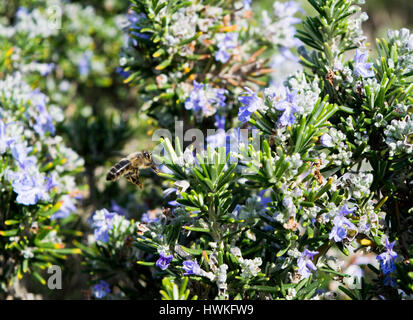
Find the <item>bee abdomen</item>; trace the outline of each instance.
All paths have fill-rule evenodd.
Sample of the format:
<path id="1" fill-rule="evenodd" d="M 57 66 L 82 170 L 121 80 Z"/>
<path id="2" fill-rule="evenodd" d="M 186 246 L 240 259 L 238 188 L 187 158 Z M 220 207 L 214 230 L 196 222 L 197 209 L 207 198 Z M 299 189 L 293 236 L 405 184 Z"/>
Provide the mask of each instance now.
<path id="1" fill-rule="evenodd" d="M 123 159 L 119 162 L 114 166 L 113 166 L 107 174 L 106 179 L 107 181 L 111 181 L 115 180 L 123 174 L 129 168 L 131 164 L 130 161 L 126 159 Z"/>

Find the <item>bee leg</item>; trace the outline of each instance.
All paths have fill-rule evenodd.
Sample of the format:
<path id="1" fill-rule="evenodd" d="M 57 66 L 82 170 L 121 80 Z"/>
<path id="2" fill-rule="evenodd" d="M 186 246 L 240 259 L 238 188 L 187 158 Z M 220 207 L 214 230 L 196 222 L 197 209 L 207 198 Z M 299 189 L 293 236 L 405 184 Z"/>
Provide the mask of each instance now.
<path id="1" fill-rule="evenodd" d="M 156 174 L 158 174 L 160 171 L 156 165 L 155 164 L 153 160 L 151 160 L 144 163 L 145 168 L 146 167 L 149 167 L 153 169 Z"/>
<path id="2" fill-rule="evenodd" d="M 130 182 L 133 184 L 137 185 L 140 189 L 143 189 L 143 185 L 141 181 L 140 180 L 139 174 L 139 170 L 135 170 L 125 175 L 125 178 Z"/>
<path id="3" fill-rule="evenodd" d="M 152 164 L 151 167 L 154 171 L 157 175 L 160 171 L 155 164 Z"/>

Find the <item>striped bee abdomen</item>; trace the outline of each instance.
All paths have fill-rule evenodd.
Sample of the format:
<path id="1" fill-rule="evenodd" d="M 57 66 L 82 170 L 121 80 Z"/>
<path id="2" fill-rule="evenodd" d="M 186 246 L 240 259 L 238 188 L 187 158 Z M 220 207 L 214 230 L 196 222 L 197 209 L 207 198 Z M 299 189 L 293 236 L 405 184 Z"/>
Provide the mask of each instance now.
<path id="1" fill-rule="evenodd" d="M 129 160 L 125 158 L 125 159 L 120 160 L 115 166 L 113 166 L 107 174 L 106 179 L 108 181 L 112 181 L 117 179 L 118 178 L 128 170 L 131 166 L 131 164 Z"/>

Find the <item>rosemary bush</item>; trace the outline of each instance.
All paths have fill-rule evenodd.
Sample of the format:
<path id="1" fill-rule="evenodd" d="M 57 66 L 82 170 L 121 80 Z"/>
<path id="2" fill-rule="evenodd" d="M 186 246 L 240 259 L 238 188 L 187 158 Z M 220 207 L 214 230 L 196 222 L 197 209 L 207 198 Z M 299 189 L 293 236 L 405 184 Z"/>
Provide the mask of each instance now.
<path id="1" fill-rule="evenodd" d="M 120 61 L 127 75 L 126 81 L 136 85 L 148 101 L 146 112 L 157 119 L 161 126 L 171 129 L 173 120 L 183 120 L 185 128 L 197 127 L 205 132 L 214 123 L 218 132 L 190 146 L 177 133 L 163 136 L 156 158 L 161 166 L 166 190 L 162 209 L 149 212 L 136 225 L 139 231 L 133 246 L 141 252 L 136 256 L 137 264 L 148 267 L 157 279 L 163 278 L 161 293 L 163 299 L 175 299 L 174 286 L 187 293 L 179 298 L 222 299 L 334 299 L 339 294 L 352 299 L 403 299 L 411 294 L 411 276 L 409 272 L 412 181 L 412 37 L 407 29 L 389 30 L 387 39 L 377 39 L 377 57 L 370 59 L 367 39 L 360 26 L 369 17 L 359 11 L 361 2 L 346 0 L 308 0 L 318 15 L 304 18 L 295 31 L 299 9 L 293 2 L 275 3 L 273 21 L 265 11 L 260 18 L 252 18 L 249 2 L 191 2 L 133 1 L 129 13 L 128 41 Z M 302 68 L 297 66 L 288 76 L 267 78 L 265 62 L 256 61 L 263 45 L 273 51 L 297 52 Z M 116 230 L 121 229 L 106 211 L 107 237 L 95 245 L 112 248 Z M 350 255 L 356 262 L 346 267 L 344 257 Z"/>
<path id="2" fill-rule="evenodd" d="M 67 46 L 71 44 L 70 32 L 89 32 L 98 49 L 80 44 L 69 50 L 47 56 L 66 76 L 78 109 L 62 127 L 67 143 L 84 157 L 91 199 L 88 206 L 90 235 L 74 241 L 75 249 L 64 248 L 63 235 L 76 235 L 64 227 L 77 216 L 56 219 L 75 189 L 73 176 L 84 162 L 72 151 L 56 144 L 54 122 L 63 120 L 56 111 L 47 113 L 45 96 L 24 84 L 36 82 L 50 94 L 52 101 L 67 107 L 70 103 L 54 89 L 62 85 L 60 73 L 50 76 L 50 84 L 32 75 L 45 66 L 23 63 L 40 46 L 33 41 L 54 46 L 53 34 L 32 35 L 19 31 L 18 22 L 4 29 L 3 34 L 18 32 L 19 37 L 0 36 L 4 50 L 0 54 L 1 71 L 6 78 L 2 82 L 0 136 L 2 200 L 1 205 L 1 259 L 10 262 L 0 269 L 2 290 L 7 291 L 7 281 L 24 271 L 41 278 L 36 268 L 44 266 L 49 256 L 59 260 L 61 254 L 82 252 L 82 269 L 89 274 L 92 297 L 99 299 L 311 299 L 412 299 L 413 290 L 412 251 L 413 117 L 413 37 L 408 29 L 389 30 L 386 38 L 377 39 L 375 51 L 361 29 L 368 16 L 360 10 L 364 0 L 307 0 L 314 12 L 307 16 L 295 1 L 274 2 L 271 11 L 259 11 L 252 1 L 189 1 L 131 0 L 127 9 L 121 4 L 113 10 L 126 11 L 123 24 L 107 17 L 101 21 L 110 29 L 101 32 L 99 23 L 84 29 L 72 21 L 86 21 L 92 13 L 80 5 L 61 3 L 80 18 L 66 18 L 67 30 L 55 36 Z M 160 171 L 157 175 L 150 168 L 142 169 L 144 190 L 119 188 L 116 183 L 101 189 L 96 185 L 95 169 L 106 164 L 104 156 L 113 159 L 131 137 L 130 122 L 98 109 L 97 101 L 119 101 L 130 95 L 142 105 L 128 114 L 155 119 L 152 155 Z M 128 211 L 116 204 L 109 208 L 110 190 L 150 195 L 144 206 L 128 205 Z M 114 76 L 114 52 L 119 53 L 119 73 L 124 83 Z M 22 51 L 11 65 L 12 48 L 20 47 Z M 113 79 L 117 82 L 115 93 L 106 90 Z M 93 51 L 101 54 L 90 67 Z M 93 104 L 90 112 L 82 110 L 82 105 Z M 21 133 L 20 138 L 11 137 L 10 130 Z M 33 186 L 23 189 L 29 178 Z M 64 162 L 69 156 L 78 160 Z M 22 18 L 28 12 L 18 10 Z"/>

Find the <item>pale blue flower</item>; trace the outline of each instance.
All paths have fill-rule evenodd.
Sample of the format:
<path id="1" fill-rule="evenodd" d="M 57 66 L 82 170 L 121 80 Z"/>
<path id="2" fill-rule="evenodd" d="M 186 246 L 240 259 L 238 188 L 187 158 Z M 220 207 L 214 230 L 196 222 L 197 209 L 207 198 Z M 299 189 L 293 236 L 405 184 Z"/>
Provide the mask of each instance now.
<path id="1" fill-rule="evenodd" d="M 21 18 L 20 19 L 28 15 L 29 14 L 29 10 L 25 7 L 21 6 L 23 7 L 19 7 L 15 14 L 17 18 Z"/>
<path id="2" fill-rule="evenodd" d="M 113 225 L 113 221 L 112 223 L 113 217 L 117 214 L 113 212 L 109 212 L 107 209 L 103 209 L 95 212 L 92 217 L 92 226 L 94 229 L 94 236 L 97 241 L 100 241 L 105 243 L 108 242 L 109 238 L 109 231 L 112 229 Z"/>
<path id="3" fill-rule="evenodd" d="M 322 146 L 327 147 L 333 147 L 334 145 L 332 141 L 332 137 L 331 136 L 327 134 L 323 134 L 320 138 L 320 142 Z"/>
<path id="4" fill-rule="evenodd" d="M 41 136 L 44 136 L 48 131 L 52 134 L 56 133 L 55 132 L 55 127 L 52 121 L 52 118 L 50 114 L 46 110 L 40 111 L 39 114 L 36 119 L 36 122 L 33 127 L 36 132 Z"/>
<path id="5" fill-rule="evenodd" d="M 110 293 L 110 288 L 108 283 L 102 280 L 100 280 L 98 284 L 94 285 L 93 290 L 93 296 L 94 294 L 95 298 L 100 299 L 104 298 L 107 294 L 108 293 Z"/>
<path id="6" fill-rule="evenodd" d="M 237 128 L 232 128 L 228 131 L 227 136 L 227 141 L 226 148 L 227 154 L 231 151 L 230 162 L 233 162 L 232 163 L 237 161 L 237 159 L 234 155 L 238 154 L 240 152 L 240 148 L 248 146 L 248 142 L 249 136 L 248 130 L 244 129 L 239 128 L 241 127 L 235 127 Z"/>
<path id="7" fill-rule="evenodd" d="M 196 112 L 200 112 L 201 111 L 203 115 L 207 117 L 215 113 L 217 107 L 226 107 L 225 99 L 226 100 L 225 94 L 229 93 L 226 89 L 214 88 L 205 85 L 194 80 L 193 83 L 193 88 L 190 93 L 189 97 L 185 100 L 185 108 L 188 110 L 192 110 Z"/>
<path id="8" fill-rule="evenodd" d="M 198 83 L 195 79 L 193 82 L 193 89 L 190 93 L 190 95 L 185 102 L 185 108 L 188 110 L 199 111 L 203 109 L 208 104 L 208 100 L 205 94 L 205 91 L 203 90 L 204 86 L 202 83 Z"/>
<path id="9" fill-rule="evenodd" d="M 55 64 L 53 63 L 44 63 L 46 64 L 41 64 L 39 67 L 39 71 L 42 77 L 49 75 L 52 72 L 55 67 Z"/>
<path id="10" fill-rule="evenodd" d="M 303 13 L 304 12 L 300 7 L 299 3 L 295 1 L 280 2 L 278 1 L 273 4 L 274 9 L 274 13 L 277 17 L 282 19 L 289 18 L 291 19 L 289 23 L 290 24 L 295 24 L 301 22 L 301 19 L 293 17 L 298 11 L 302 12 Z"/>
<path id="11" fill-rule="evenodd" d="M 163 194 L 163 199 L 167 198 L 169 195 L 177 193 L 178 189 L 177 188 L 173 188 L 172 187 L 165 189 L 163 192 L 164 196 Z"/>
<path id="12" fill-rule="evenodd" d="M 59 181 L 59 176 L 57 172 L 56 171 L 52 171 L 46 178 L 46 187 L 48 191 L 49 191 L 54 188 L 58 187 L 61 185 Z"/>
<path id="13" fill-rule="evenodd" d="M 224 95 L 228 94 L 228 90 L 220 88 L 215 88 L 217 89 L 213 89 L 215 96 L 216 97 L 211 97 L 209 98 L 209 102 L 212 104 L 214 104 L 220 107 L 225 107 L 226 105 L 226 96 Z"/>
<path id="14" fill-rule="evenodd" d="M 395 266 L 394 261 L 395 259 L 398 255 L 393 249 L 395 242 L 389 243 L 389 241 L 387 237 L 386 240 L 386 251 L 377 256 L 377 260 L 379 261 L 381 269 L 383 272 L 383 274 L 387 275 L 395 271 Z"/>
<path id="15" fill-rule="evenodd" d="M 15 140 L 7 135 L 6 131 L 8 124 L 5 124 L 0 118 L 0 154 L 1 154 L 5 153 L 10 146 Z"/>
<path id="16" fill-rule="evenodd" d="M 355 54 L 354 71 L 355 75 L 363 77 L 363 78 L 374 77 L 373 63 L 368 63 L 366 62 L 368 58 L 368 54 L 367 52 L 363 52 L 358 49 L 357 49 Z"/>
<path id="17" fill-rule="evenodd" d="M 216 133 L 212 135 L 208 135 L 206 138 L 207 146 L 208 146 L 213 150 L 214 150 L 218 147 L 222 147 L 226 146 L 227 139 L 227 135 L 224 129 L 218 129 Z"/>
<path id="18" fill-rule="evenodd" d="M 343 205 L 338 213 L 333 220 L 333 225 L 334 225 L 329 235 L 329 239 L 334 239 L 334 241 L 339 242 L 343 240 L 347 235 L 347 229 L 357 230 L 356 226 L 352 223 L 345 216 L 349 214 L 349 213 L 353 213 L 357 208 L 355 207 L 348 209 L 346 205 Z"/>
<path id="19" fill-rule="evenodd" d="M 182 267 L 185 272 L 184 271 L 184 275 L 198 275 L 200 272 L 200 267 L 197 262 L 197 261 L 188 260 L 183 262 L 183 266 Z"/>
<path id="20" fill-rule="evenodd" d="M 250 10 L 251 8 L 251 6 L 252 0 L 243 0 L 243 8 L 247 10 Z"/>
<path id="21" fill-rule="evenodd" d="M 237 99 L 244 105 L 242 106 L 241 106 L 238 113 L 238 117 L 239 121 L 243 123 L 248 122 L 252 114 L 258 110 L 262 110 L 265 107 L 264 102 L 261 98 L 259 98 L 257 94 L 249 88 L 245 88 L 246 91 L 242 93 L 242 95 Z"/>
<path id="22" fill-rule="evenodd" d="M 180 205 L 179 204 L 176 200 L 171 200 L 173 201 L 168 201 L 168 205 L 172 207 L 176 207 Z"/>
<path id="23" fill-rule="evenodd" d="M 54 135 L 55 131 L 55 127 L 53 123 L 52 118 L 47 109 L 46 104 L 49 100 L 47 96 L 42 93 L 37 89 L 31 93 L 31 99 L 35 107 L 37 108 L 38 114 L 36 118 L 36 122 L 33 127 L 36 132 L 41 136 L 44 136 L 48 132 Z"/>
<path id="24" fill-rule="evenodd" d="M 215 58 L 216 60 L 222 62 L 220 63 L 225 63 L 230 59 L 231 55 L 231 50 L 237 47 L 238 34 L 236 33 L 224 33 L 226 34 L 221 34 L 217 35 L 218 45 L 217 43 L 218 49 L 218 50 L 215 54 Z"/>
<path id="25" fill-rule="evenodd" d="M 14 175 L 12 186 L 14 191 L 17 195 L 16 202 L 25 205 L 32 205 L 36 204 L 40 200 L 48 200 L 49 196 L 46 187 L 45 180 L 39 173 L 34 171 L 29 174 L 29 170 L 19 172 Z"/>
<path id="26" fill-rule="evenodd" d="M 89 74 L 90 70 L 90 60 L 92 59 L 93 53 L 90 51 L 86 51 L 81 57 L 78 63 L 78 71 L 81 76 L 86 76 Z"/>
<path id="27" fill-rule="evenodd" d="M 215 120 L 214 124 L 217 129 L 225 129 L 225 127 L 226 119 L 224 115 L 220 116 L 221 115 L 215 115 Z"/>
<path id="28" fill-rule="evenodd" d="M 173 256 L 171 255 L 165 255 L 164 253 L 160 253 L 160 257 L 156 262 L 156 266 L 160 268 L 161 270 L 165 270 L 169 267 L 171 260 L 172 262 Z"/>
<path id="29" fill-rule="evenodd" d="M 217 148 L 218 147 L 222 147 L 226 146 L 227 139 L 227 135 L 225 131 L 225 116 L 223 116 L 215 115 L 215 122 L 214 124 L 217 128 L 218 129 L 216 133 L 212 135 L 208 135 L 206 139 L 207 145 L 208 146 L 210 146 L 213 150 Z"/>
<path id="30" fill-rule="evenodd" d="M 318 251 L 311 251 L 307 249 L 305 249 L 300 256 L 297 261 L 298 268 L 298 272 L 302 277 L 303 278 L 307 278 L 311 275 L 311 271 L 313 271 L 317 270 L 317 269 L 312 260 L 313 256 L 319 253 Z"/>
<path id="31" fill-rule="evenodd" d="M 296 91 L 292 92 L 288 89 L 290 88 L 285 88 L 285 99 L 281 100 L 278 101 L 274 103 L 274 108 L 280 111 L 283 111 L 283 113 L 279 119 L 279 122 L 281 126 L 286 126 L 294 124 L 296 120 L 295 117 L 294 113 L 301 111 L 301 108 L 297 105 L 296 96 Z"/>
<path id="32" fill-rule="evenodd" d="M 23 169 L 27 169 L 36 165 L 36 157 L 27 155 L 32 151 L 32 147 L 26 147 L 26 145 L 22 142 L 17 142 L 12 144 L 11 148 L 11 152 L 14 159 L 19 166 L 19 167 Z"/>

